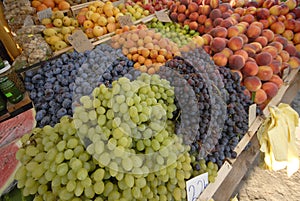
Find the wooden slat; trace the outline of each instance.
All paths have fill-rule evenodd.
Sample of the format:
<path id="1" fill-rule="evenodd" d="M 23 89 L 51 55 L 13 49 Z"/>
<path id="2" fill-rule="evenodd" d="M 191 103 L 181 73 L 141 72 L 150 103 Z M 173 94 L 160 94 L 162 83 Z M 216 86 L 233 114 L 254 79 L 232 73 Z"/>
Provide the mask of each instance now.
<path id="1" fill-rule="evenodd" d="M 255 160 L 259 153 L 259 149 L 260 147 L 256 136 L 255 134 L 251 141 L 252 146 L 246 151 L 242 152 L 233 165 L 231 170 L 217 190 L 213 196 L 214 201 L 228 201 L 244 176 L 249 169 L 251 165 Z"/>
<path id="2" fill-rule="evenodd" d="M 226 177 L 229 173 L 232 168 L 232 167 L 226 160 L 225 162 L 222 166 L 218 172 L 218 176 L 217 176 L 215 181 L 214 183 L 210 183 L 201 194 L 197 200 L 198 201 L 206 201 L 210 199 L 215 193 L 218 189 L 219 187 L 223 182 Z"/>
<path id="3" fill-rule="evenodd" d="M 31 104 L 31 100 L 29 96 L 29 94 L 27 91 L 25 94 L 24 92 L 24 96 L 23 100 L 16 104 L 12 104 L 8 102 L 7 105 L 7 109 L 9 113 L 12 113 L 17 110 L 29 104 Z"/>

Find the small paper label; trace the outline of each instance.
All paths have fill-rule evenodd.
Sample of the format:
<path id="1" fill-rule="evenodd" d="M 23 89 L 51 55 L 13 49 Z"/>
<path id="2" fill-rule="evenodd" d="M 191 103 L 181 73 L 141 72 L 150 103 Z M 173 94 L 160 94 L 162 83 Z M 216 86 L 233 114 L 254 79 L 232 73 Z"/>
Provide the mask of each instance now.
<path id="1" fill-rule="evenodd" d="M 51 8 L 47 8 L 47 9 L 37 12 L 37 14 L 39 21 L 41 21 L 45 18 L 51 18 L 52 16 L 52 12 Z"/>
<path id="2" fill-rule="evenodd" d="M 5 95 L 8 99 L 9 98 L 13 96 L 13 94 L 9 92 L 10 93 L 6 93 Z"/>
<path id="3" fill-rule="evenodd" d="M 286 67 L 283 71 L 282 79 L 285 80 L 289 74 L 290 70 L 288 66 L 287 69 Z"/>
<path id="4" fill-rule="evenodd" d="M 113 4 L 116 8 L 117 7 L 121 4 L 125 4 L 125 0 L 121 0 L 113 2 Z"/>
<path id="5" fill-rule="evenodd" d="M 172 22 L 168 15 L 168 14 L 163 11 L 155 11 L 155 15 L 156 15 L 158 20 L 162 22 Z"/>
<path id="6" fill-rule="evenodd" d="M 256 118 L 256 110 L 257 106 L 256 104 L 252 104 L 251 106 L 250 104 L 249 111 L 248 123 L 249 127 L 250 127 Z"/>
<path id="7" fill-rule="evenodd" d="M 195 201 L 197 200 L 199 196 L 206 187 L 208 184 L 208 174 L 206 171 L 206 173 L 199 175 L 198 176 L 191 179 L 186 182 L 187 200 L 188 201 Z"/>
<path id="8" fill-rule="evenodd" d="M 81 53 L 86 51 L 88 50 L 92 50 L 94 47 L 94 45 L 89 41 L 87 37 L 82 30 L 77 30 L 68 38 L 70 43 L 74 48 L 77 51 Z"/>
<path id="9" fill-rule="evenodd" d="M 130 15 L 126 15 L 124 16 L 120 16 L 118 19 L 119 22 L 121 27 L 123 28 L 125 26 L 129 26 L 129 27 L 135 24 L 133 22 Z"/>

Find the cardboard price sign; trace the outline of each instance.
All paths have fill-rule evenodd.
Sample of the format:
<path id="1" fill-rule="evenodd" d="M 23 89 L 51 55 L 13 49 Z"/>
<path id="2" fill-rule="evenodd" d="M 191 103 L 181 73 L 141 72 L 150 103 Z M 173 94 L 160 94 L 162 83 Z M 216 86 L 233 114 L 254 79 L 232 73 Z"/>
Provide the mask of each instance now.
<path id="1" fill-rule="evenodd" d="M 51 8 L 47 8 L 47 9 L 37 12 L 37 15 L 40 22 L 45 18 L 51 18 L 52 16 L 52 9 Z"/>
<path id="2" fill-rule="evenodd" d="M 195 201 L 197 200 L 199 196 L 206 187 L 208 184 L 208 174 L 206 171 L 206 173 L 199 175 L 198 176 L 191 179 L 186 182 L 187 200 L 188 201 Z"/>
<path id="3" fill-rule="evenodd" d="M 129 27 L 135 24 L 133 22 L 130 15 L 124 15 L 126 16 L 122 16 L 118 17 L 118 20 L 122 28 L 125 26 L 129 26 Z"/>
<path id="4" fill-rule="evenodd" d="M 172 22 L 168 15 L 168 14 L 163 11 L 155 11 L 155 15 L 156 15 L 158 20 L 162 22 Z"/>
<path id="5" fill-rule="evenodd" d="M 120 5 L 121 4 L 125 4 L 126 2 L 126 0 L 121 0 L 113 2 L 113 5 L 116 7 Z"/>
<path id="6" fill-rule="evenodd" d="M 70 43 L 74 48 L 77 51 L 81 53 L 86 51 L 88 50 L 92 50 L 94 47 L 94 45 L 89 41 L 87 37 L 82 30 L 77 30 L 71 36 L 70 35 L 68 39 Z"/>

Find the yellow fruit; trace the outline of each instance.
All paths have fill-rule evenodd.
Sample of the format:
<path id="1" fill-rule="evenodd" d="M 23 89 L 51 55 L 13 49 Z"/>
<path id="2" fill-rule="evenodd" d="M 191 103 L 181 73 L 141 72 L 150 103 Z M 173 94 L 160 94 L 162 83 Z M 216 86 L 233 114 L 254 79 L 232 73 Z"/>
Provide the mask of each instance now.
<path id="1" fill-rule="evenodd" d="M 72 21 L 68 16 L 64 16 L 62 20 L 64 26 L 70 26 L 72 22 Z"/>
<path id="2" fill-rule="evenodd" d="M 41 24 L 44 25 L 50 24 L 52 21 L 50 18 L 44 18 L 43 20 L 42 18 Z"/>
<path id="3" fill-rule="evenodd" d="M 62 19 L 57 19 L 59 18 L 55 19 L 54 18 L 53 25 L 56 27 L 62 27 L 63 24 Z"/>
<path id="4" fill-rule="evenodd" d="M 92 21 L 88 20 L 86 20 L 83 24 L 83 25 L 85 29 L 92 28 L 94 27 L 94 23 Z"/>
<path id="5" fill-rule="evenodd" d="M 52 28 L 48 28 L 44 30 L 43 33 L 45 36 L 53 36 L 57 34 L 57 31 L 54 29 Z"/>
<path id="6" fill-rule="evenodd" d="M 102 16 L 100 16 L 97 22 L 98 25 L 103 26 L 103 27 L 107 25 L 108 22 L 106 17 Z"/>
<path id="7" fill-rule="evenodd" d="M 68 46 L 66 42 L 62 41 L 57 41 L 54 45 L 56 50 L 60 50 L 67 47 Z"/>
<path id="8" fill-rule="evenodd" d="M 97 22 L 100 17 L 100 14 L 98 13 L 94 13 L 91 15 L 91 19 L 95 24 Z"/>
<path id="9" fill-rule="evenodd" d="M 50 45 L 54 45 L 56 42 L 61 40 L 61 38 L 57 36 L 51 36 L 50 38 L 49 36 L 48 42 Z"/>
<path id="10" fill-rule="evenodd" d="M 104 31 L 102 27 L 97 25 L 93 28 L 93 35 L 96 37 L 102 36 L 104 33 Z"/>

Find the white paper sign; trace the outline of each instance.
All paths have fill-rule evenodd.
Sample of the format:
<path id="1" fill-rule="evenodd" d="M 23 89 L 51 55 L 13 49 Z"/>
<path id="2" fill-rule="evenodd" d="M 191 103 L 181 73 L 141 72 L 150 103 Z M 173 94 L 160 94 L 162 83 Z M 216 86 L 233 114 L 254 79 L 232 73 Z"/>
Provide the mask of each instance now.
<path id="1" fill-rule="evenodd" d="M 168 15 L 168 14 L 163 11 L 155 11 L 155 14 L 158 20 L 162 22 L 172 22 Z"/>
<path id="2" fill-rule="evenodd" d="M 206 187 L 208 184 L 208 174 L 206 171 L 206 173 L 199 175 L 191 179 L 186 182 L 187 200 L 188 201 L 195 201 L 197 200 L 199 196 Z"/>

